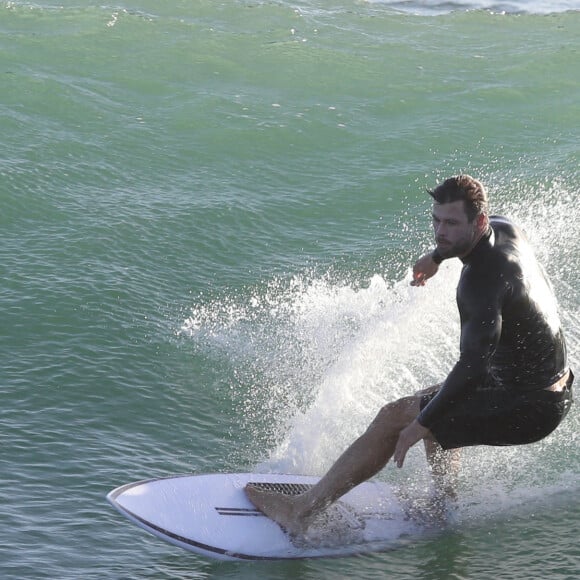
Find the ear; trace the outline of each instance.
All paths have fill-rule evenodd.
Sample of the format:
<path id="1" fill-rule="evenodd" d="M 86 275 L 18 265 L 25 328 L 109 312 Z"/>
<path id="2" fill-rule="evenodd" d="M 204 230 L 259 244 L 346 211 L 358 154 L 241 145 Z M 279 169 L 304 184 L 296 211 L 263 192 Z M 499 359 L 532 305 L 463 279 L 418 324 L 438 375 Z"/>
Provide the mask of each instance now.
<path id="1" fill-rule="evenodd" d="M 476 218 L 476 223 L 478 231 L 483 231 L 487 228 L 489 221 L 487 214 L 479 214 Z"/>

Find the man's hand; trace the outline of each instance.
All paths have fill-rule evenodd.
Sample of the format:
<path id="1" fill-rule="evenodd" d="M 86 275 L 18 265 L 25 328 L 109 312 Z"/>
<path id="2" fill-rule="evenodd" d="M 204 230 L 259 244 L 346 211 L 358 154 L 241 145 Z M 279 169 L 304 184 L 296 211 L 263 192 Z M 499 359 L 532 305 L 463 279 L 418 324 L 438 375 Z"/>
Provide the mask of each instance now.
<path id="1" fill-rule="evenodd" d="M 416 419 L 400 432 L 393 457 L 394 461 L 399 468 L 402 468 L 408 450 L 419 441 L 430 435 L 430 431 L 425 427 L 423 427 Z"/>
<path id="2" fill-rule="evenodd" d="M 436 274 L 440 266 L 434 261 L 430 252 L 429 252 L 417 260 L 413 268 L 413 279 L 411 282 L 411 286 L 423 286 L 427 280 Z"/>

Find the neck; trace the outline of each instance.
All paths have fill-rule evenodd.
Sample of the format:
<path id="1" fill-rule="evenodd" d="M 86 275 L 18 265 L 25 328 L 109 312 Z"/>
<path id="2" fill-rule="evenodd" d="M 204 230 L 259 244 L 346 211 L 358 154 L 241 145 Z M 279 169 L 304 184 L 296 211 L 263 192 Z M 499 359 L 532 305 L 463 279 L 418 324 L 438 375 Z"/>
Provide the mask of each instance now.
<path id="1" fill-rule="evenodd" d="M 483 238 L 489 239 L 492 231 L 491 227 L 488 222 L 480 231 L 476 233 L 473 242 L 467 251 L 463 255 L 459 257 L 464 263 L 472 253 L 475 248 L 476 248 Z"/>

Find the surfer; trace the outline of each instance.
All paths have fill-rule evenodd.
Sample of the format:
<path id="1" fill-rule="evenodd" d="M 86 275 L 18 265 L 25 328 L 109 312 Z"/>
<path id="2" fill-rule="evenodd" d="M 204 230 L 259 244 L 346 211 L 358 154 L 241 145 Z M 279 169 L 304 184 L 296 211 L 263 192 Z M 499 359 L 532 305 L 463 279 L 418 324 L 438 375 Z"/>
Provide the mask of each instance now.
<path id="1" fill-rule="evenodd" d="M 488 215 L 488 193 L 479 181 L 467 175 L 459 175 L 448 179 L 429 192 L 433 199 L 432 218 L 436 247 L 414 264 L 412 285 L 420 286 L 437 273 L 441 261 L 457 257 L 464 263 L 457 289 L 457 302 L 461 325 L 459 357 L 443 383 L 387 404 L 382 407 L 366 431 L 344 452 L 321 480 L 308 491 L 296 497 L 264 491 L 250 485 L 244 491 L 256 507 L 293 535 L 304 535 L 314 517 L 355 486 L 375 475 L 392 459 L 398 467 L 402 467 L 408 450 L 423 439 L 435 482 L 442 493 L 452 496 L 454 492 L 449 476 L 458 463 L 458 450 L 463 447 L 478 445 L 516 445 L 533 443 L 549 435 L 559 424 L 571 407 L 573 374 L 568 368 L 565 341 L 552 288 L 522 231 L 508 218 Z"/>

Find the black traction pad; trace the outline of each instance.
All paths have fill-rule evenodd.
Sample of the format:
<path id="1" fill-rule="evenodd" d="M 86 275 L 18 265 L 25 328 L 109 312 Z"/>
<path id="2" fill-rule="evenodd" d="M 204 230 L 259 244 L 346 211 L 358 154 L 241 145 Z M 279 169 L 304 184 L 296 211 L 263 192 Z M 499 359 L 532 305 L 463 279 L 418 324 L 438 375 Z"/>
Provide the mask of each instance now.
<path id="1" fill-rule="evenodd" d="M 257 482 L 250 482 L 246 485 L 254 487 L 260 490 L 274 492 L 292 496 L 299 495 L 309 490 L 314 485 L 310 484 L 290 483 L 279 483 Z"/>

